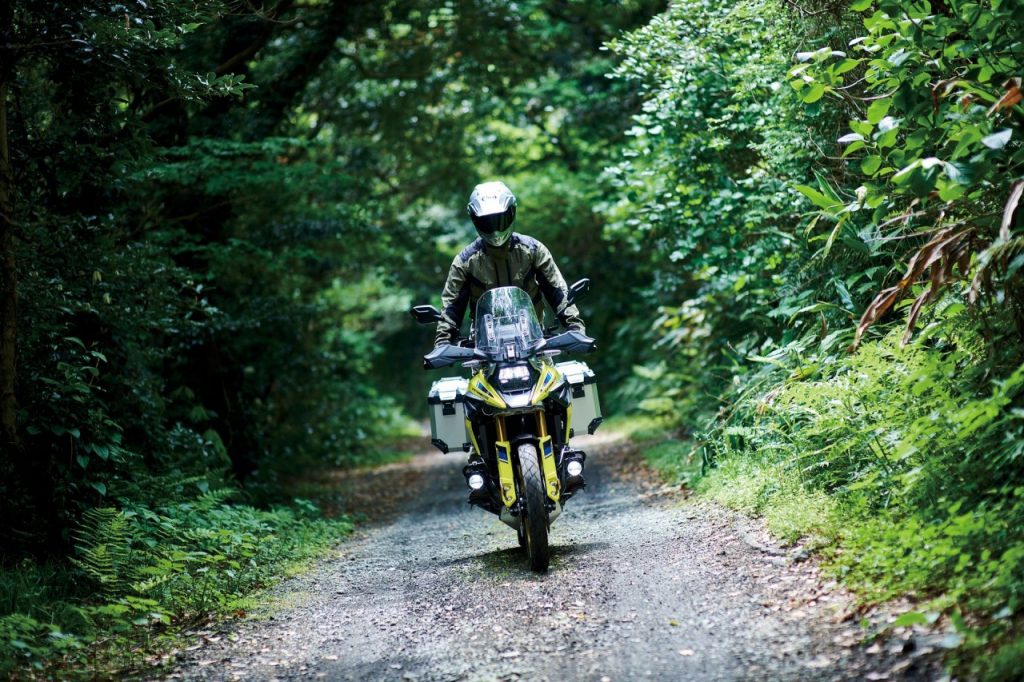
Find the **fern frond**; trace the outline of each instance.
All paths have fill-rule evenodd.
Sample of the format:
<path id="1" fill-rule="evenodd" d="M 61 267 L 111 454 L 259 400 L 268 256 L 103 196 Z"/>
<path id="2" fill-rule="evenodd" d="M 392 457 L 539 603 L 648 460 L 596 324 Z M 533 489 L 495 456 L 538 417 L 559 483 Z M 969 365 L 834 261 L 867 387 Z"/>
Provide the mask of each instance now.
<path id="1" fill-rule="evenodd" d="M 139 594 L 144 594 L 153 590 L 169 582 L 174 579 L 175 575 L 169 572 L 154 575 L 147 579 L 135 582 L 132 586 L 133 590 Z"/>
<path id="2" fill-rule="evenodd" d="M 229 501 L 238 492 L 235 488 L 223 487 L 210 490 L 202 494 L 194 503 L 194 507 L 199 510 L 208 510 L 221 505 Z"/>
<path id="3" fill-rule="evenodd" d="M 79 526 L 73 534 L 78 554 L 72 561 L 96 586 L 104 598 L 110 599 L 122 595 L 130 589 L 131 575 L 134 569 L 131 565 L 131 540 L 130 523 L 122 511 L 112 508 L 95 508 L 86 511 Z"/>

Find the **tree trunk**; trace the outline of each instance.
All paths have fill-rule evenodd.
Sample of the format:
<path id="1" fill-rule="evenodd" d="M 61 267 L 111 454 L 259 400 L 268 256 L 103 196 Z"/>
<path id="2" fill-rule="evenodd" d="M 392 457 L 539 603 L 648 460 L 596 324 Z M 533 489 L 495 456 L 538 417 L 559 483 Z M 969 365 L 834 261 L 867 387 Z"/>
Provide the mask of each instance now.
<path id="1" fill-rule="evenodd" d="M 5 74 L 0 74 L 0 435 L 3 447 L 9 453 L 15 451 L 19 444 L 16 419 L 17 405 L 15 390 L 16 368 L 17 307 L 17 280 L 15 248 L 13 202 L 13 178 L 10 165 L 7 124 L 7 83 L 4 78 Z"/>

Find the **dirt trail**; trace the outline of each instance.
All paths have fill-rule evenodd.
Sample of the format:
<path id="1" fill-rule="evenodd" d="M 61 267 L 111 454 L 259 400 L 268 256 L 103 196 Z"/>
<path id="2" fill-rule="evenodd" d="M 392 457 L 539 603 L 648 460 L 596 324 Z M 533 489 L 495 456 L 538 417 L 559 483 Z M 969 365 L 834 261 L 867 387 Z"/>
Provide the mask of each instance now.
<path id="1" fill-rule="evenodd" d="M 244 621 L 206 637 L 169 672 L 170 677 L 190 679 L 468 680 L 772 680 L 931 679 L 938 674 L 930 657 L 914 658 L 902 646 L 866 646 L 845 594 L 821 580 L 812 562 L 790 560 L 756 525 L 713 506 L 684 501 L 678 492 L 661 488 L 639 464 L 627 444 L 609 437 L 578 440 L 577 446 L 588 451 L 587 490 L 574 499 L 552 529 L 553 557 L 548 575 L 529 573 L 513 532 L 486 513 L 466 505 L 461 455 L 424 454 L 411 462 L 348 478 L 338 484 L 356 500 L 370 500 L 367 490 L 390 489 L 398 503 L 367 511 L 372 521 L 309 574 L 287 581 L 276 591 L 282 603 L 271 619 Z"/>

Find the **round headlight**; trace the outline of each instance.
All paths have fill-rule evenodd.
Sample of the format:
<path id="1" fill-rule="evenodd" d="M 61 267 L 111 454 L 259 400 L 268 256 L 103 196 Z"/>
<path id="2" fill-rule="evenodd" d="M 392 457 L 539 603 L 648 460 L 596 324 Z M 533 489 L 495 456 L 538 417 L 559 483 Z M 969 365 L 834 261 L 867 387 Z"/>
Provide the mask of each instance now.
<path id="1" fill-rule="evenodd" d="M 566 470 L 569 476 L 573 477 L 578 476 L 582 473 L 583 468 L 583 464 L 578 460 L 572 460 L 567 463 Z"/>
<path id="2" fill-rule="evenodd" d="M 484 479 L 482 475 L 478 474 L 471 474 L 468 479 L 468 484 L 470 488 L 474 490 L 478 490 L 484 486 Z"/>

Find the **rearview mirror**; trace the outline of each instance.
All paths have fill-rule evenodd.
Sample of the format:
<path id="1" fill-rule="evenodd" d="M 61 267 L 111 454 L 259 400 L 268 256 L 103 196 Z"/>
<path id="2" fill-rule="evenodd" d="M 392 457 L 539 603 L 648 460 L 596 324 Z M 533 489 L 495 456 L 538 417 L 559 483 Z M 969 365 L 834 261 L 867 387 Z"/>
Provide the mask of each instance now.
<path id="1" fill-rule="evenodd" d="M 417 305 L 410 308 L 410 313 L 415 320 L 421 324 L 428 324 L 434 322 L 438 322 L 442 320 L 442 314 L 432 305 Z"/>
<path id="2" fill-rule="evenodd" d="M 570 305 L 590 291 L 591 285 L 591 280 L 588 278 L 584 278 L 579 280 L 570 286 L 567 298 Z"/>

